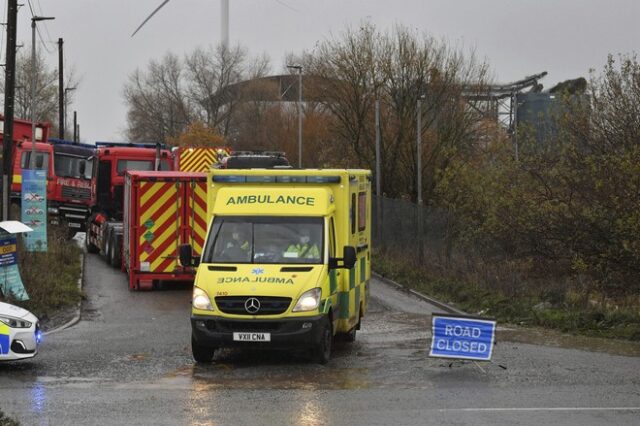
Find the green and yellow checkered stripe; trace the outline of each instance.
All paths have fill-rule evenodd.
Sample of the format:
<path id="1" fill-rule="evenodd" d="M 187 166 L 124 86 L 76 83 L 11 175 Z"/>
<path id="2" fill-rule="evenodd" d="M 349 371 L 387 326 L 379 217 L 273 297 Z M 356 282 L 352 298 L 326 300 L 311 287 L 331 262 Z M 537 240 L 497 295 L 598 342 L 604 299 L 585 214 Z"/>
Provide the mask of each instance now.
<path id="1" fill-rule="evenodd" d="M 348 291 L 339 291 L 338 284 L 337 270 L 331 270 L 329 274 L 329 281 L 330 295 L 324 302 L 322 308 L 322 313 L 328 313 L 330 308 L 333 308 L 334 316 L 334 320 L 337 320 L 337 332 L 347 332 L 357 323 L 360 313 L 360 306 L 362 301 L 364 301 L 363 308 L 366 309 L 366 294 L 368 282 L 366 258 L 362 257 L 350 271 L 349 269 L 348 287 Z"/>

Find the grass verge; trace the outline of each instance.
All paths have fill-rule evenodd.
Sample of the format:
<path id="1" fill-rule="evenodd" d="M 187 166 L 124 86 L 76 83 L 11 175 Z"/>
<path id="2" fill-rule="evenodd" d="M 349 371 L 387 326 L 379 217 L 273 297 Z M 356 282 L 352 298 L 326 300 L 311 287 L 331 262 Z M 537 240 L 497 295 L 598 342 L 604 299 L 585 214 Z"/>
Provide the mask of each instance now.
<path id="1" fill-rule="evenodd" d="M 32 312 L 42 320 L 47 318 L 57 311 L 80 301 L 82 295 L 77 285 L 81 270 L 81 257 L 82 251 L 74 241 L 67 239 L 65 230 L 55 227 L 48 227 L 48 252 L 27 252 L 21 240 L 18 236 L 18 261 L 21 278 L 31 300 L 20 302 L 6 297 L 5 301 L 18 305 Z"/>
<path id="2" fill-rule="evenodd" d="M 486 278 L 486 274 L 455 274 L 439 268 L 431 268 L 426 264 L 418 265 L 399 256 L 394 256 L 387 253 L 374 253 L 374 271 L 385 277 L 393 280 L 404 286 L 453 305 L 466 312 L 494 318 L 502 323 L 537 326 L 583 335 L 640 341 L 640 304 L 638 299 L 627 299 L 614 304 L 610 301 L 600 302 L 601 297 L 575 297 L 575 288 L 553 285 L 553 291 L 546 290 L 550 285 L 541 285 L 540 280 L 533 280 L 527 283 L 518 280 L 518 285 L 496 285 Z"/>
<path id="3" fill-rule="evenodd" d="M 1 409 L 0 412 L 0 426 L 19 426 L 19 422 L 10 418 L 3 413 Z"/>

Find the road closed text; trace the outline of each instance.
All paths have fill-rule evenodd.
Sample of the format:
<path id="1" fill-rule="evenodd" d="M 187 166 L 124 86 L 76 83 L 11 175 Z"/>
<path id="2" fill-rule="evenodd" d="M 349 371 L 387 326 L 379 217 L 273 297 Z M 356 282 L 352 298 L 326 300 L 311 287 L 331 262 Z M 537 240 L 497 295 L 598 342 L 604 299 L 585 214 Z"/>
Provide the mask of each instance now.
<path id="1" fill-rule="evenodd" d="M 434 315 L 433 322 L 433 335 L 430 356 L 453 358 L 484 360 L 489 360 L 491 356 L 495 330 L 495 321 L 479 319 L 457 318 L 449 317 L 445 316 L 441 317 Z"/>

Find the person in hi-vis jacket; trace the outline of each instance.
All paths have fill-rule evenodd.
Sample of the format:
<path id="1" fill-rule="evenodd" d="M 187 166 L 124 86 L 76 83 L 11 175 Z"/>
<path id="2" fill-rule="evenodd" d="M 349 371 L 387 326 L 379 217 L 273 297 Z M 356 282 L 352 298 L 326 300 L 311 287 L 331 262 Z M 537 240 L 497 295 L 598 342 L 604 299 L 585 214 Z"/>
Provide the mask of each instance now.
<path id="1" fill-rule="evenodd" d="M 307 228 L 302 228 L 299 236 L 299 240 L 297 244 L 292 244 L 288 247 L 286 253 L 288 254 L 284 257 L 293 257 L 311 259 L 320 259 L 320 250 L 316 241 L 311 241 L 310 232 Z"/>

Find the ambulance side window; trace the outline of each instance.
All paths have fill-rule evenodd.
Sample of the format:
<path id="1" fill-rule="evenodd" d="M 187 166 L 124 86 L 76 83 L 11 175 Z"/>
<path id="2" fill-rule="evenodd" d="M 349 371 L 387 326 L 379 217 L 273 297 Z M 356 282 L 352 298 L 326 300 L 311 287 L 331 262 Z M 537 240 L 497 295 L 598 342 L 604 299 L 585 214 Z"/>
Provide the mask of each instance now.
<path id="1" fill-rule="evenodd" d="M 351 233 L 355 235 L 356 229 L 356 195 L 355 193 L 351 195 L 350 211 L 350 215 Z"/>
<path id="2" fill-rule="evenodd" d="M 358 201 L 358 230 L 363 232 L 366 228 L 366 193 L 360 191 Z"/>
<path id="3" fill-rule="evenodd" d="M 334 220 L 332 217 L 330 221 L 329 238 L 329 257 L 332 258 L 336 257 L 335 238 L 335 231 Z"/>

